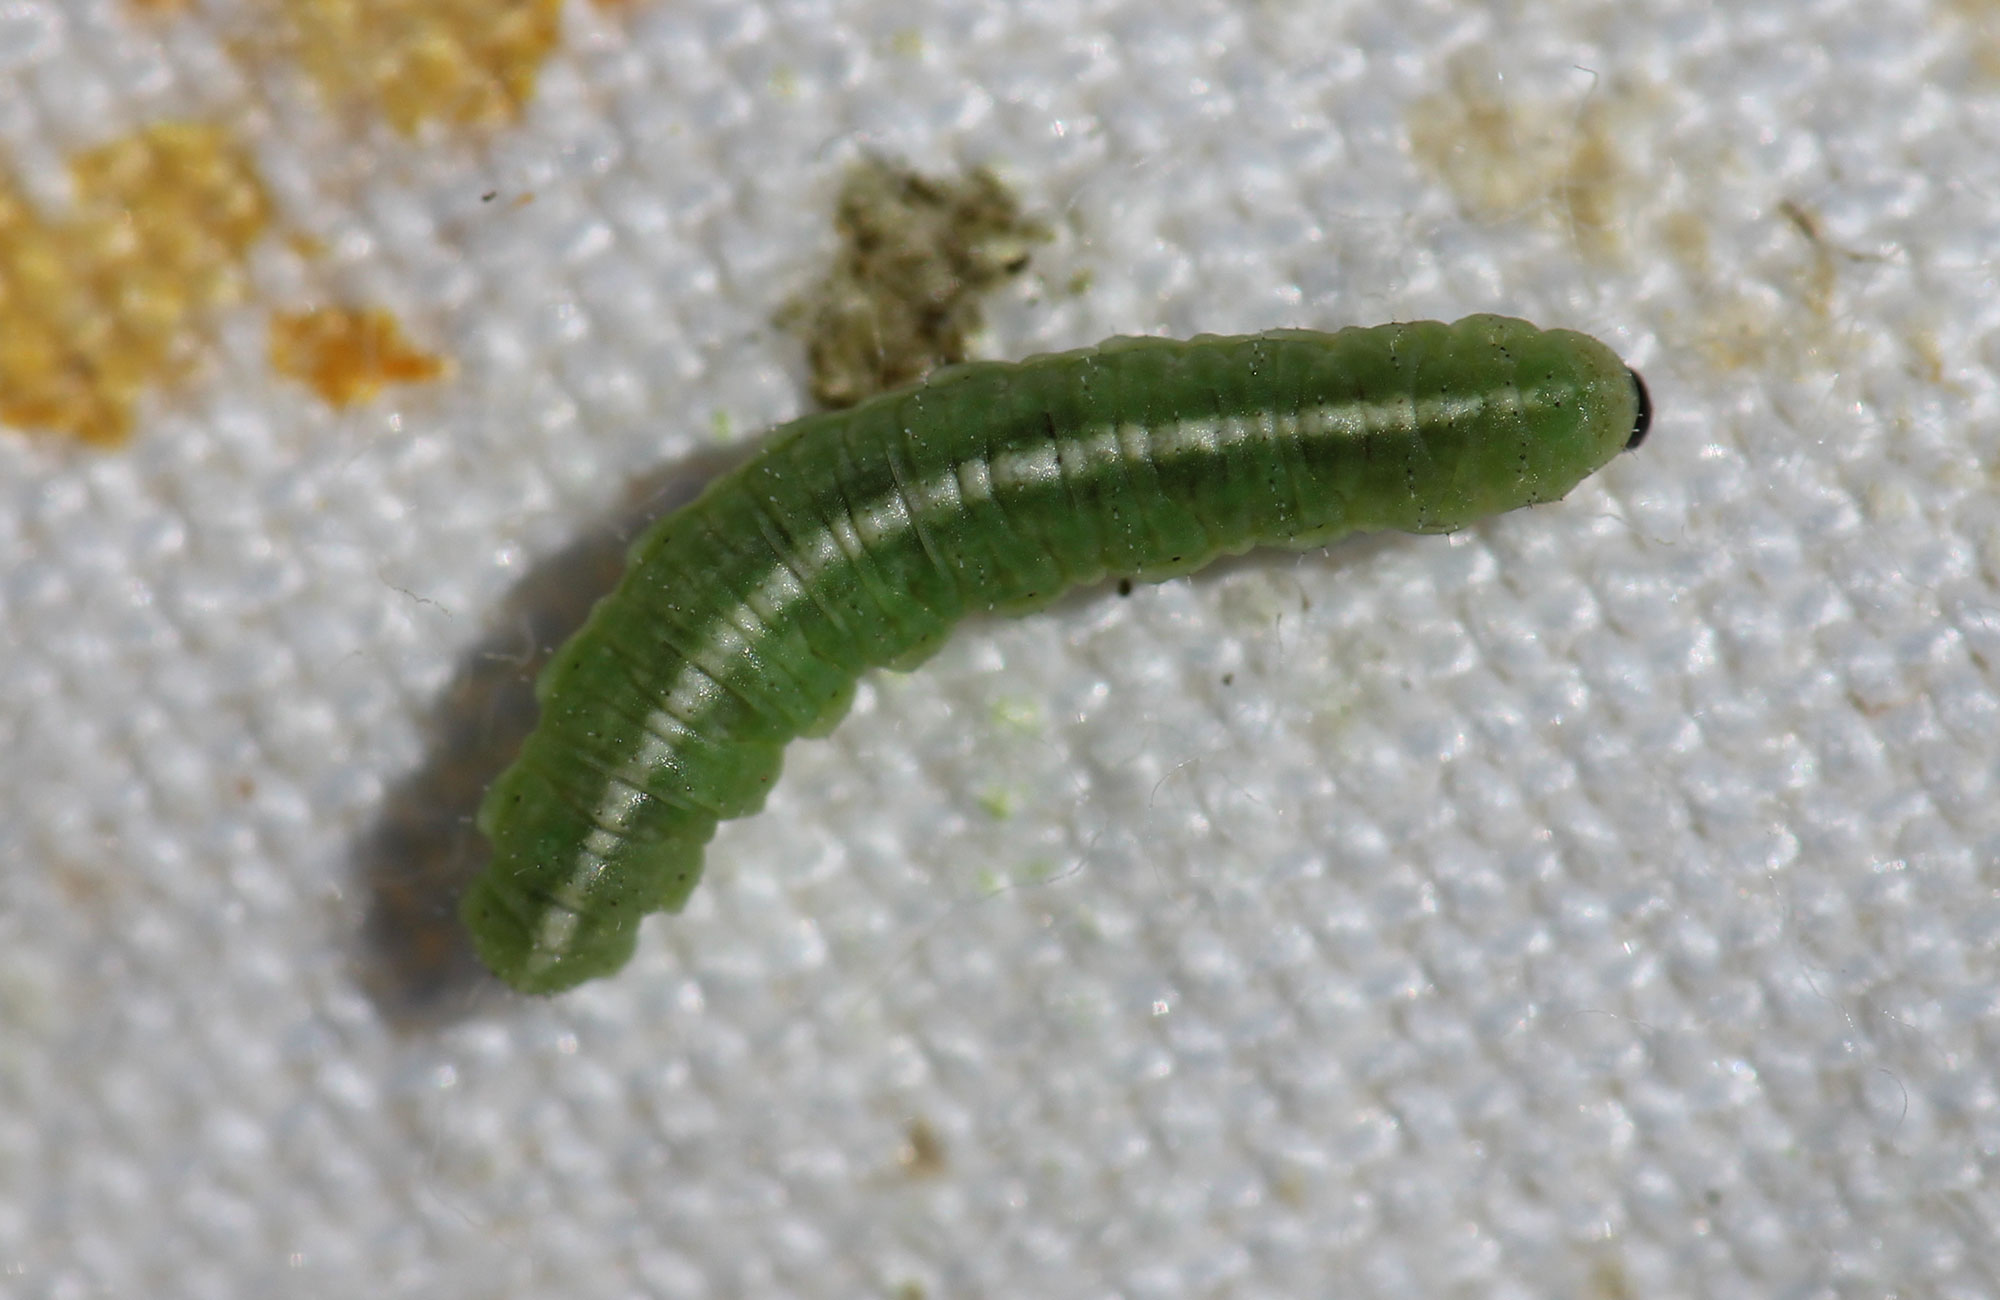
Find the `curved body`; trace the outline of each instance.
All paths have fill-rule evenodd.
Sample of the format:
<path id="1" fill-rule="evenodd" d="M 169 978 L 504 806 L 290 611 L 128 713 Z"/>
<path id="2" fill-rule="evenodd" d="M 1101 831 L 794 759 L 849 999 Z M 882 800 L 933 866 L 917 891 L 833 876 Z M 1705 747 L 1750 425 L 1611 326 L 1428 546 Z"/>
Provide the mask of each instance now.
<path id="1" fill-rule="evenodd" d="M 463 900 L 462 914 L 487 965 L 522 991 L 555 992 L 624 965 L 643 914 L 682 907 L 717 823 L 761 807 L 792 737 L 827 732 L 846 711 L 860 673 L 921 660 L 968 611 L 1030 611 L 1073 587 L 1116 575 L 1160 580 L 1258 545 L 1315 546 L 1356 530 L 1450 531 L 1511 508 L 1557 499 L 1643 434 L 1649 414 L 1643 385 L 1605 346 L 1581 335 L 1484 315 L 1460 321 L 1179 341 L 1124 338 L 1081 352 L 955 367 L 846 411 L 805 417 L 777 431 L 768 447 L 634 543 L 625 577 L 539 678 L 540 724 L 488 793 L 478 816 L 494 857 Z"/>

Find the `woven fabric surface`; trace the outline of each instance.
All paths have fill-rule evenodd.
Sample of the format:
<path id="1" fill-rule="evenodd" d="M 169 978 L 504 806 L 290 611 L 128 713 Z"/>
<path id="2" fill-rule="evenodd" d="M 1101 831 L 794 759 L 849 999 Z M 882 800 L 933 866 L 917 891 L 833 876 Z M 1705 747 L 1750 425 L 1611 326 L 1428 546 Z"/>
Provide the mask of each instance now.
<path id="1" fill-rule="evenodd" d="M 27 1297 L 1208 1297 L 2000 1296 L 2000 292 L 2000 7 L 1985 3 L 1080 0 L 1065 4 L 664 0 L 485 7 L 553 34 L 508 103 L 421 112 L 327 53 L 331 6 L 21 0 L 0 10 L 0 137 L 15 205 L 0 226 L 0 325 L 41 292 L 19 232 L 73 231 L 103 151 L 171 121 L 220 140 L 267 212 L 134 392 L 129 442 L 90 450 L 51 432 L 0 436 L 0 1292 Z M 774 320 L 826 267 L 841 176 L 871 153 L 940 176 L 991 166 L 1055 235 L 990 307 L 983 353 L 1008 358 L 1134 333 L 1238 332 L 1501 312 L 1599 335 L 1647 376 L 1659 413 L 1651 440 L 1568 498 L 1460 533 L 1246 557 L 1187 581 L 1084 593 L 1028 620 L 976 619 L 917 673 L 873 675 L 832 737 L 798 743 L 766 811 L 723 827 L 688 911 L 652 920 L 628 970 L 554 1000 L 512 997 L 467 963 L 449 908 L 482 849 L 467 819 L 523 721 L 522 668 L 612 581 L 622 540 L 808 401 L 803 345 Z M 381 307 L 444 371 L 343 408 L 272 368 L 272 320 L 329 301 Z M 177 243 L 95 297 L 145 321 L 149 267 L 207 265 Z M 409 2 L 354 11 L 448 37 L 468 6 Z"/>

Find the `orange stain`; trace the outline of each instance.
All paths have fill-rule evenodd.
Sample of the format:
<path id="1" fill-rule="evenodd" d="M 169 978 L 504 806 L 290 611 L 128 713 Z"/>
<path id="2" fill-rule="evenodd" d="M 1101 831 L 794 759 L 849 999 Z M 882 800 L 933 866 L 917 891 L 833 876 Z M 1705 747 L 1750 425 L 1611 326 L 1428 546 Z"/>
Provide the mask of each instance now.
<path id="1" fill-rule="evenodd" d="M 275 316 L 271 324 L 269 354 L 272 366 L 280 373 L 304 381 L 332 406 L 345 407 L 373 399 L 387 384 L 428 382 L 441 376 L 447 363 L 440 357 L 415 348 L 402 332 L 398 321 L 387 310 L 329 307 Z"/>
<path id="2" fill-rule="evenodd" d="M 213 310 L 243 297 L 247 251 L 269 223 L 270 203 L 243 147 L 218 126 L 166 122 L 80 154 L 71 165 L 74 205 L 62 219 L 48 220 L 17 190 L 0 177 L 0 424 L 65 433 L 86 442 L 110 445 L 129 437 L 138 396 L 149 386 L 172 382 L 187 372 Z"/>
<path id="3" fill-rule="evenodd" d="M 402 133 L 412 133 L 426 120 L 473 126 L 513 121 L 533 92 L 536 77 L 560 38 L 561 0 L 285 0 L 284 9 L 297 39 L 297 56 L 330 99 L 375 104 Z"/>

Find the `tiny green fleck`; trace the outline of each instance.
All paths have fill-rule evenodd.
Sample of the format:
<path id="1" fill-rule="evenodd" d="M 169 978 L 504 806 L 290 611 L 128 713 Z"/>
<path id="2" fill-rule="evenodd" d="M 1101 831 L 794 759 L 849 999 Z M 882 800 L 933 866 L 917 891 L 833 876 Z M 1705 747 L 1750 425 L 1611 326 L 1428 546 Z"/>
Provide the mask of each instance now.
<path id="1" fill-rule="evenodd" d="M 995 729 L 1026 737 L 1040 736 L 1043 729 L 1043 711 L 1038 701 L 1021 697 L 1006 697 L 995 701 L 990 708 L 990 720 Z"/>

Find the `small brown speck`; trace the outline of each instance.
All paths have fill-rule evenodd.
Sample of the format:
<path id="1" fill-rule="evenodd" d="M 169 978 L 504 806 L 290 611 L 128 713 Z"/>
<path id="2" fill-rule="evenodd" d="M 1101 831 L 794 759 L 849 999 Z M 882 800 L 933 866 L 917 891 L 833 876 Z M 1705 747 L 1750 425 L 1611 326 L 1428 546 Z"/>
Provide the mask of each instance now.
<path id="1" fill-rule="evenodd" d="M 914 1178 L 934 1177 L 944 1172 L 948 1162 L 942 1139 L 927 1121 L 920 1118 L 909 1121 L 906 1127 L 904 1143 L 898 1152 L 898 1164 L 907 1176 Z"/>

